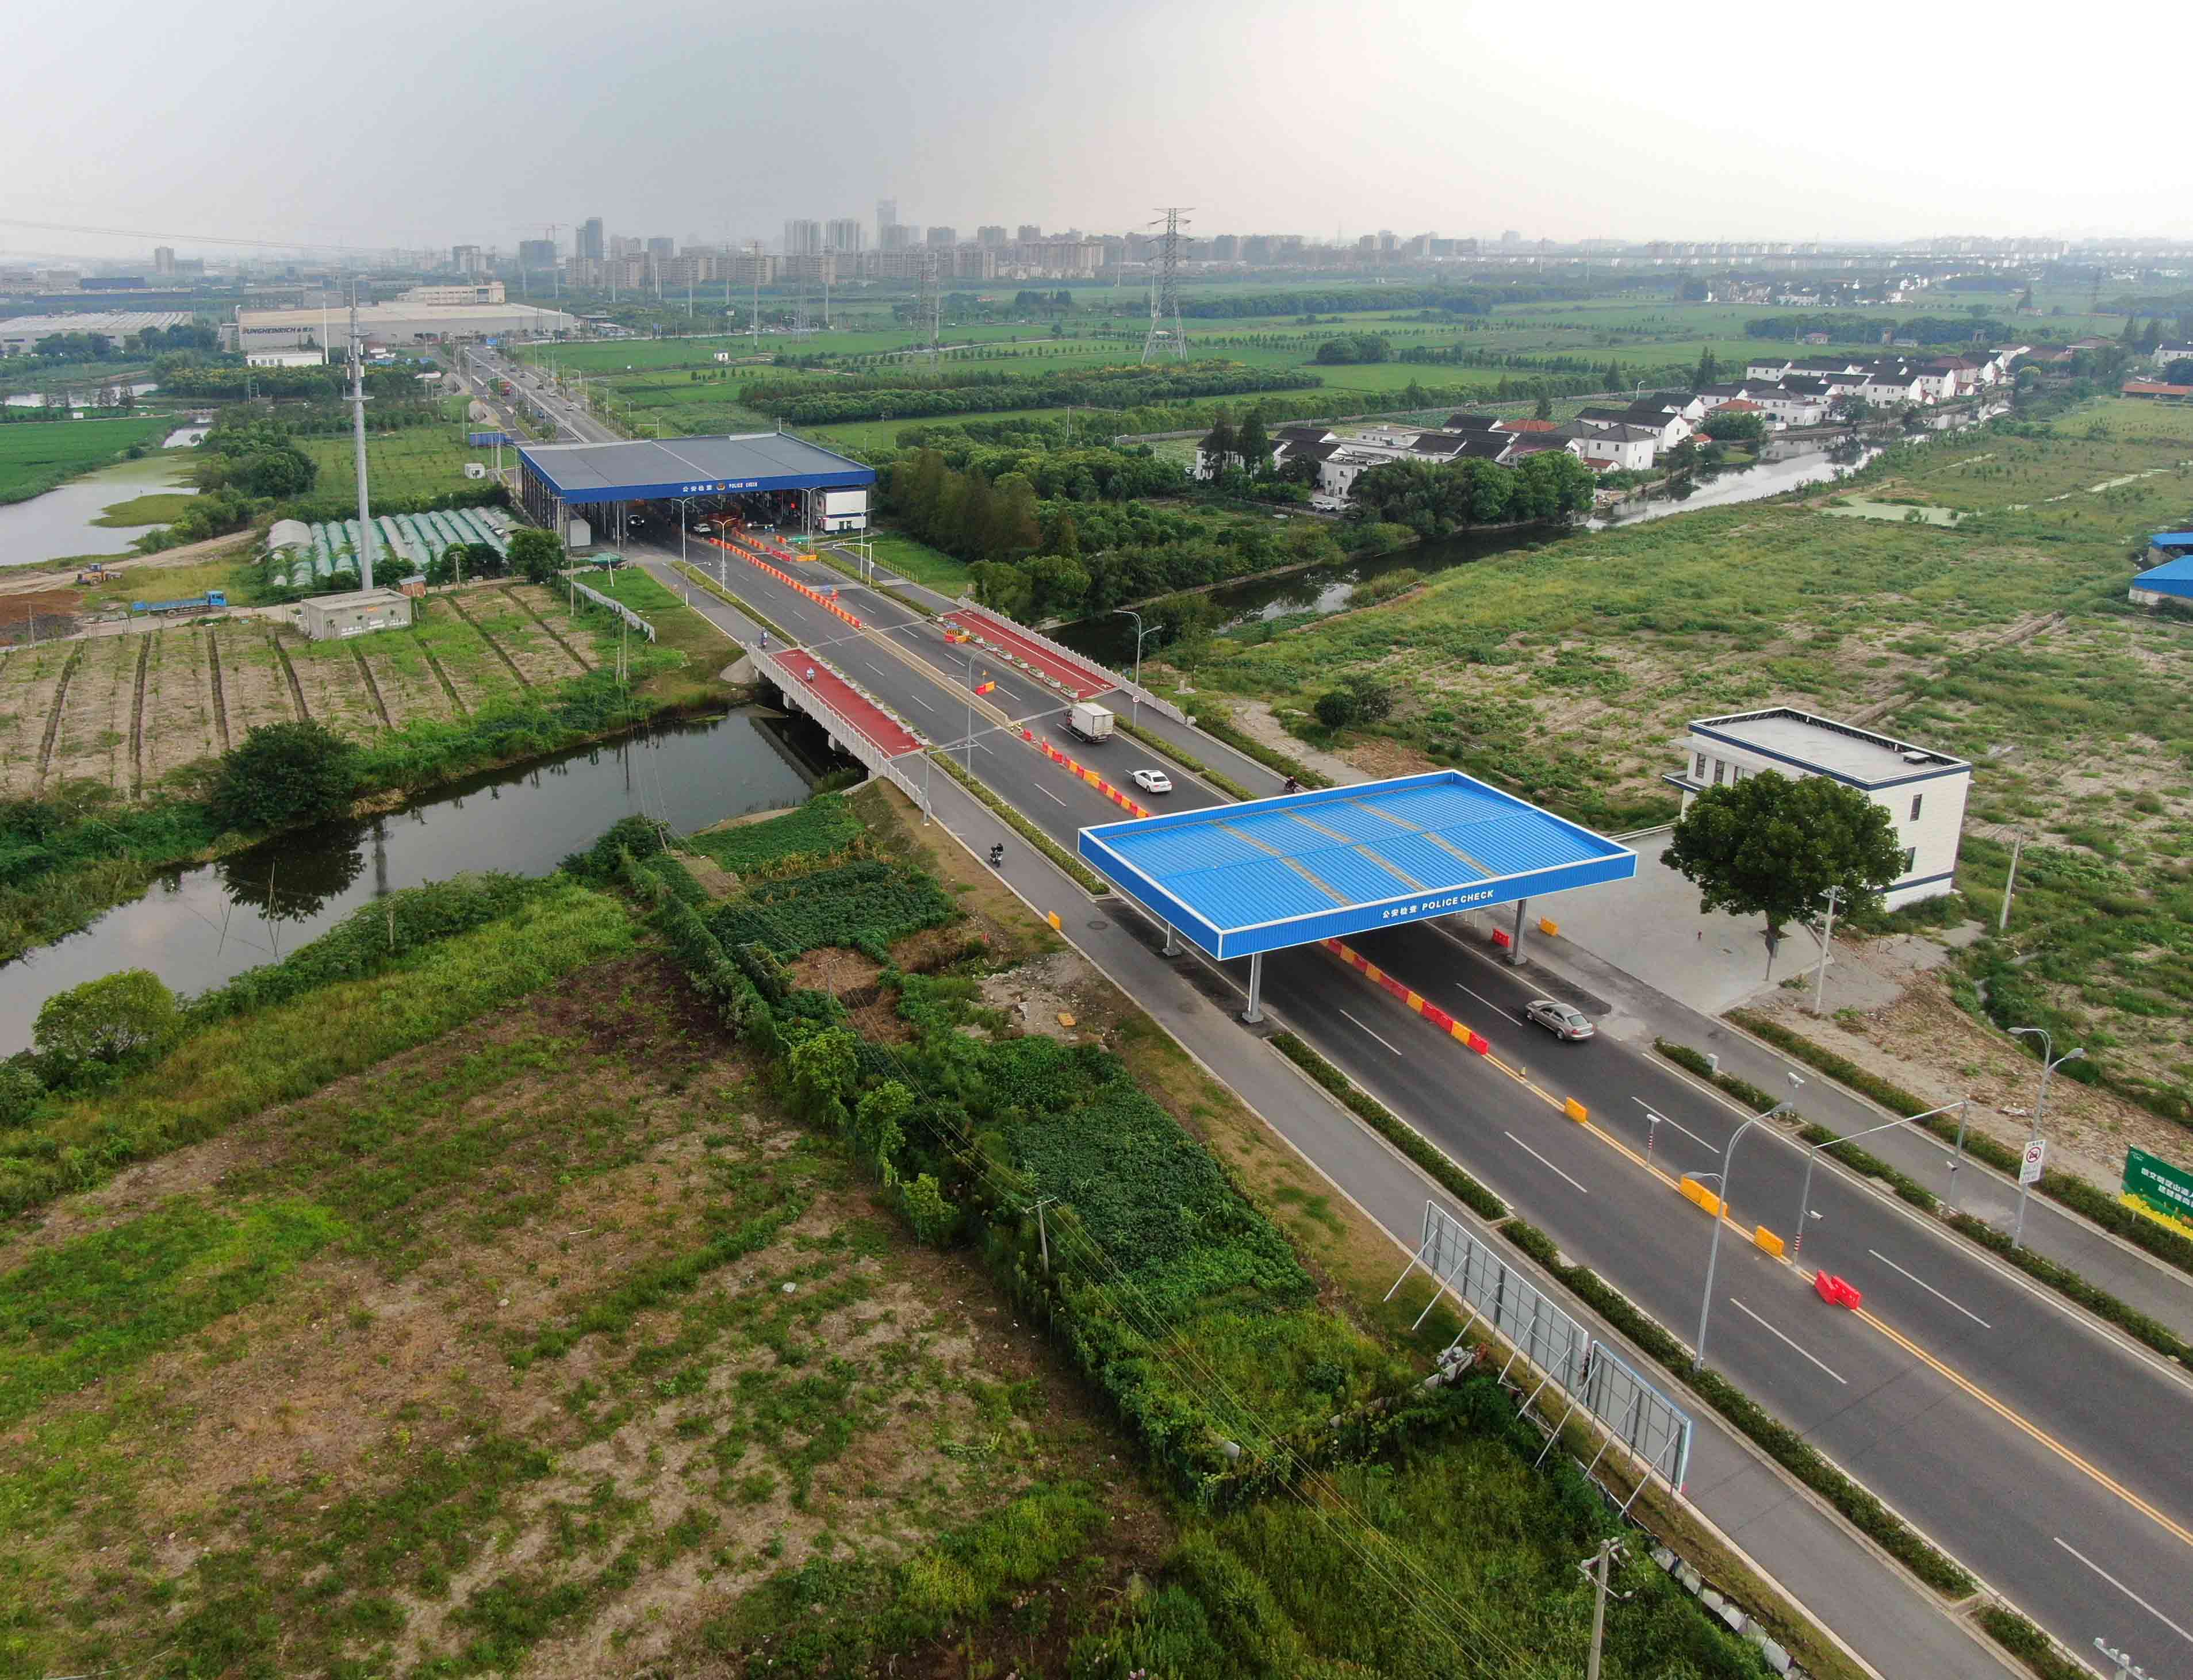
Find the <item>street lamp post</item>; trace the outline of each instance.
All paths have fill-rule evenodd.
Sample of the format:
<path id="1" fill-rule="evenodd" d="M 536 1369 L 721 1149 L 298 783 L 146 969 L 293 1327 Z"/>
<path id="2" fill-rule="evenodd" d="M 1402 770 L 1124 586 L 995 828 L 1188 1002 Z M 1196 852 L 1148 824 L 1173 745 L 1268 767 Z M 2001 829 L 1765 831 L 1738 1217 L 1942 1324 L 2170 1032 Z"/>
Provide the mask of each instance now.
<path id="1" fill-rule="evenodd" d="M 2056 1067 L 2071 1060 L 2085 1059 L 2084 1047 L 2076 1047 L 2060 1057 L 2053 1057 L 2053 1040 L 2048 1029 L 2036 1027 L 2010 1028 L 2013 1036 L 2038 1037 L 2043 1043 L 2043 1064 L 2036 1108 L 2029 1136 L 2029 1147 L 2041 1141 L 2049 1076 Z M 2011 1242 L 2013 1250 L 2020 1246 L 2029 1185 L 2024 1172 L 2021 1169 Z"/>
<path id="2" fill-rule="evenodd" d="M 1702 1369 L 1705 1357 L 1711 1300 L 1717 1265 L 1717 1254 L 1729 1190 L 1728 1175 L 1735 1146 L 1751 1127 L 1772 1120 L 1793 1106 L 1794 1100 L 1780 1102 L 1767 1112 L 1746 1120 L 1732 1136 L 1725 1150 L 1723 1167 L 1719 1172 L 1692 1175 L 1699 1178 L 1714 1178 L 1719 1181 L 1721 1209 L 1716 1210 L 1712 1220 L 1714 1226 L 1692 1365 L 1694 1370 Z M 1787 1076 L 1794 1088 L 1801 1088 L 1804 1079 L 1792 1072 Z"/>
<path id="3" fill-rule="evenodd" d="M 1148 631 L 1143 630 L 1142 617 L 1137 610 L 1117 608 L 1115 614 L 1130 616 L 1134 621 L 1136 632 L 1135 656 L 1131 689 L 1131 723 L 1138 720 L 1138 707 L 1141 689 L 1139 677 L 1144 640 L 1148 635 L 1162 632 L 1163 626 L 1157 626 Z"/>
<path id="4" fill-rule="evenodd" d="M 1809 1196 L 1813 1169 L 1820 1152 L 1838 1144 L 1851 1142 L 1875 1133 L 1918 1123 L 1956 1108 L 1960 1115 L 1956 1162 L 1951 1166 L 1953 1175 L 1961 1162 L 1965 1117 L 1969 1098 L 1910 1117 L 1896 1118 L 1844 1138 L 1834 1138 L 1807 1147 L 1800 1211 L 1791 1251 L 1793 1260 L 1800 1253 L 1811 1214 Z M 1952 1201 L 1955 1206 L 1955 1180 L 1952 1177 Z"/>

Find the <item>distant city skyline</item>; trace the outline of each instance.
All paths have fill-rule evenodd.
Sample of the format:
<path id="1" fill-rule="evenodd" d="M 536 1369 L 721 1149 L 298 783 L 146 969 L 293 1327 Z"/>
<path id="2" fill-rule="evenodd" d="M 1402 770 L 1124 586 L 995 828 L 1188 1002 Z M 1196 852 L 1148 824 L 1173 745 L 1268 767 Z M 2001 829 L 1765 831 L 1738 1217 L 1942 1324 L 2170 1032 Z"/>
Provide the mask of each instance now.
<path id="1" fill-rule="evenodd" d="M 743 0 L 701 14 L 613 11 L 557 0 L 510 19 L 390 0 L 365 31 L 342 13 L 298 12 L 243 94 L 249 120 L 203 122 L 209 101 L 235 96 L 235 43 L 264 28 L 237 0 L 212 0 L 173 38 L 93 9 L 34 9 L 11 30 L 12 96 L 0 112 L 11 218 L 123 234 L 67 234 L 0 221 L 0 258 L 61 249 L 113 256 L 216 239 L 415 249 L 516 243 L 601 214 L 620 231 L 719 242 L 776 237 L 788 219 L 860 220 L 873 239 L 879 197 L 922 226 L 1133 228 L 1169 201 L 1194 204 L 1198 231 L 1476 235 L 1582 239 L 1898 240 L 1956 229 L 1987 235 L 2193 235 L 2193 153 L 2170 145 L 2111 147 L 2134 132 L 2123 83 L 2133 43 L 2142 63 L 2174 63 L 2193 31 L 2181 5 L 2118 8 L 2109 28 L 2059 31 L 2037 80 L 2028 57 L 1987 59 L 1962 9 L 1855 4 L 1834 16 L 1682 14 L 1575 42 L 1516 9 L 1440 9 L 1374 0 L 1340 10 L 1298 3 L 1038 9 L 983 0 L 947 20 L 869 0 L 812 19 Z M 459 140 L 463 125 L 331 120 L 330 109 L 400 85 L 405 106 L 474 118 L 487 143 Z M 721 66 L 762 43 L 773 71 L 752 84 L 725 87 Z M 1836 43 L 1893 42 L 1894 74 L 1864 73 Z M 1805 84 L 1833 86 L 1833 98 L 1792 97 Z M 117 146 L 114 137 L 152 134 L 159 145 Z"/>

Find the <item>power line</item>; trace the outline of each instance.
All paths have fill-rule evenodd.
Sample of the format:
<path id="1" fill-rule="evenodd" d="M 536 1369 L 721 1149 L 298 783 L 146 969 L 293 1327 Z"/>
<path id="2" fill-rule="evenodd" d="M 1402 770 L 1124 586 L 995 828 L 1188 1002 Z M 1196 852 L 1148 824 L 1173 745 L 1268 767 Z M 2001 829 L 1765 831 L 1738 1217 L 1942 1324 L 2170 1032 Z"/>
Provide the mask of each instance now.
<path id="1" fill-rule="evenodd" d="M 317 251 L 370 256 L 404 256 L 416 254 L 411 249 L 392 245 L 362 246 L 329 242 L 291 240 L 283 241 L 159 230 L 131 229 L 41 221 L 0 216 L 0 226 L 48 231 L 146 240 L 169 239 L 192 244 L 207 244 L 283 251 Z"/>

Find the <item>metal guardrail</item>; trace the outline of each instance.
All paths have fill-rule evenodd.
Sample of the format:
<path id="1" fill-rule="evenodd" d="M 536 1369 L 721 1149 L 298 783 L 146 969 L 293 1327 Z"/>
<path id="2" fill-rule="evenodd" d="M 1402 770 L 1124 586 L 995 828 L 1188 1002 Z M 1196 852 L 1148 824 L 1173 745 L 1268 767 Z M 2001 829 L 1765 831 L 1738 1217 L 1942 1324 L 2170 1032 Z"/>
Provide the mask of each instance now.
<path id="1" fill-rule="evenodd" d="M 599 592 L 567 574 L 566 581 L 574 591 L 624 620 L 651 643 L 656 640 L 656 631 L 652 624 L 623 604 Z"/>
<path id="2" fill-rule="evenodd" d="M 1555 1439 L 1573 1413 L 1582 1409 L 1600 1425 L 1605 1437 L 1586 1473 L 1617 1441 L 1646 1469 L 1681 1494 L 1686 1479 L 1692 1438 L 1692 1420 L 1603 1341 L 1597 1339 L 1491 1247 L 1436 1203 L 1427 1201 L 1418 1249 L 1386 1298 L 1389 1300 L 1419 1265 L 1431 1274 L 1438 1288 L 1417 1323 L 1429 1315 L 1442 1291 L 1452 1291 L 1469 1310 L 1456 1343 L 1481 1317 L 1514 1351 L 1500 1374 L 1504 1378 L 1519 1360 L 1536 1369 L 1542 1379 L 1526 1398 L 1526 1407 L 1549 1385 L 1560 1390 L 1568 1405 L 1551 1432 Z"/>

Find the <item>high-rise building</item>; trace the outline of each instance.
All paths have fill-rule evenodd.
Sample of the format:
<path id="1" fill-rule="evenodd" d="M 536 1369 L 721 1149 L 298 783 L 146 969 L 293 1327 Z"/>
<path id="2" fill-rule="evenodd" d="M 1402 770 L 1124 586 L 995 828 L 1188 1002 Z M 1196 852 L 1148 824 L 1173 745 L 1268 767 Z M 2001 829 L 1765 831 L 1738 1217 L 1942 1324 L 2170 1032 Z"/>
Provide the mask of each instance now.
<path id="1" fill-rule="evenodd" d="M 877 243 L 879 249 L 903 249 L 892 246 L 887 239 L 887 231 L 899 225 L 898 206 L 896 198 L 879 198 L 876 204 Z"/>
<path id="2" fill-rule="evenodd" d="M 558 266 L 558 249 L 554 241 L 548 239 L 530 239 L 519 242 L 518 248 L 518 263 L 522 271 L 547 273 Z"/>
<path id="3" fill-rule="evenodd" d="M 977 227 L 976 242 L 980 246 L 989 249 L 1003 248 L 1006 242 L 1006 231 L 1003 225 L 987 225 Z"/>
<path id="4" fill-rule="evenodd" d="M 879 237 L 879 249 L 885 252 L 902 252 L 908 249 L 913 242 L 914 229 L 895 222 L 882 225 Z"/>
<path id="5" fill-rule="evenodd" d="M 956 229 L 948 226 L 932 226 L 927 230 L 926 243 L 932 249 L 949 249 L 958 243 Z"/>
<path id="6" fill-rule="evenodd" d="M 856 218 L 836 218 L 827 221 L 824 235 L 826 249 L 840 254 L 856 254 L 863 249 L 863 227 Z"/>
<path id="7" fill-rule="evenodd" d="M 639 236 L 611 236 L 609 240 L 607 255 L 612 259 L 627 259 L 644 255 L 644 243 Z"/>
<path id="8" fill-rule="evenodd" d="M 582 261 L 599 261 L 607 254 L 604 222 L 600 216 L 587 219 L 578 228 L 575 237 L 575 257 Z"/>
<path id="9" fill-rule="evenodd" d="M 173 248 L 162 246 L 155 249 L 153 254 L 154 272 L 163 275 L 172 275 L 175 271 L 175 260 Z"/>
<path id="10" fill-rule="evenodd" d="M 1231 262 L 1240 259 L 1240 240 L 1239 235 L 1223 234 L 1214 237 L 1211 242 L 1213 260 Z"/>
<path id="11" fill-rule="evenodd" d="M 1400 242 L 1397 235 L 1391 230 L 1380 230 L 1377 237 L 1377 249 L 1383 254 L 1393 254 L 1398 251 Z"/>
<path id="12" fill-rule="evenodd" d="M 1508 230 L 1500 234 L 1499 243 L 1505 247 L 1513 247 L 1521 244 L 1522 237 L 1519 231 Z"/>
<path id="13" fill-rule="evenodd" d="M 455 245 L 452 249 L 452 267 L 459 275 L 468 278 L 480 277 L 486 272 L 484 253 L 479 245 Z"/>
<path id="14" fill-rule="evenodd" d="M 1020 224 L 1017 230 L 1016 239 L 1020 243 L 1040 240 L 1043 237 L 1039 226 L 1034 224 Z"/>
<path id="15" fill-rule="evenodd" d="M 809 219 L 787 220 L 784 224 L 782 250 L 787 256 L 811 256 L 819 254 L 823 248 L 822 224 L 818 220 Z"/>
<path id="16" fill-rule="evenodd" d="M 658 263 L 668 260 L 675 256 L 677 250 L 677 243 L 673 237 L 650 237 L 646 242 L 646 252 L 650 260 Z"/>

